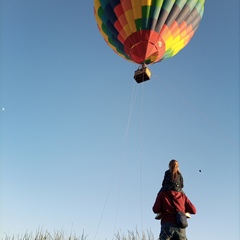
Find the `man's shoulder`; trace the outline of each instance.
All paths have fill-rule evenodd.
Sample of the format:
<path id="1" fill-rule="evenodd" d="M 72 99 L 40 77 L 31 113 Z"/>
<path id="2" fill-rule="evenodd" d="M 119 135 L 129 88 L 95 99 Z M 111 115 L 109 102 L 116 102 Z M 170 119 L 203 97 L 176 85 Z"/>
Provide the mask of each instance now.
<path id="1" fill-rule="evenodd" d="M 177 200 L 181 200 L 179 199 L 184 200 L 187 198 L 185 194 L 183 192 L 179 191 L 174 191 L 172 190 L 168 192 L 168 196 Z"/>
<path id="2" fill-rule="evenodd" d="M 164 198 L 169 197 L 169 191 L 159 191 L 158 195 L 159 197 L 163 197 Z"/>

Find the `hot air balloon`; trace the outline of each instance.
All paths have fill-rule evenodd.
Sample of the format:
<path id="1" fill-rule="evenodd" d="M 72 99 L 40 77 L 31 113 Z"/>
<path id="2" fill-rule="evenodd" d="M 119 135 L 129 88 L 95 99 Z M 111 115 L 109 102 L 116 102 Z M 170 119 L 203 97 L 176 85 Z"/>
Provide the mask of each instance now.
<path id="1" fill-rule="evenodd" d="M 100 32 L 107 43 L 117 54 L 125 59 L 140 65 L 139 69 L 135 71 L 134 79 L 139 83 L 150 79 L 151 73 L 147 66 L 148 64 L 152 64 L 174 56 L 189 43 L 197 29 L 203 16 L 205 0 L 94 0 L 94 15 Z"/>

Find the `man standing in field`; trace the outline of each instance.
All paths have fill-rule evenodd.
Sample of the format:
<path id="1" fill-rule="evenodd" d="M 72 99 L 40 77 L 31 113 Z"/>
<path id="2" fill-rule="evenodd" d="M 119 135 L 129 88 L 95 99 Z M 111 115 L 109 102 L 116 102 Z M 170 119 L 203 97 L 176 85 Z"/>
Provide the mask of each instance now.
<path id="1" fill-rule="evenodd" d="M 177 226 L 176 217 L 177 210 L 185 213 L 196 214 L 196 209 L 195 207 L 188 198 L 183 192 L 171 191 L 160 191 L 158 194 L 152 209 L 155 214 L 160 213 L 161 213 L 161 231 L 159 236 L 159 240 L 187 240 L 185 228 L 181 228 Z"/>

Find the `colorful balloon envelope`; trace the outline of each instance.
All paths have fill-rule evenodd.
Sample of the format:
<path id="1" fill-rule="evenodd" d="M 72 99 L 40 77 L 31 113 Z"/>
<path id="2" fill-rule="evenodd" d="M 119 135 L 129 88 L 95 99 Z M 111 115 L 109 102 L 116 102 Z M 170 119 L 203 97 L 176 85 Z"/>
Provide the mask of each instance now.
<path id="1" fill-rule="evenodd" d="M 109 46 L 120 56 L 130 61 L 140 64 L 150 64 L 164 60 L 175 55 L 188 44 L 199 26 L 204 10 L 204 4 L 205 0 L 94 0 L 94 12 L 98 27 L 100 32 Z"/>

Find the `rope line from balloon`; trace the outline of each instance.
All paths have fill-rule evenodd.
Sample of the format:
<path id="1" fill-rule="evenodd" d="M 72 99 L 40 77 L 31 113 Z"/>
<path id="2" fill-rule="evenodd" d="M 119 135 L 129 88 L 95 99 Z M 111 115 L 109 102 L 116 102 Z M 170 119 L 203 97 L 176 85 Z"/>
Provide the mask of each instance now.
<path id="1" fill-rule="evenodd" d="M 113 233 L 113 237 L 116 233 L 117 218 L 118 216 L 119 202 L 120 198 L 123 179 L 124 168 L 126 160 L 126 153 L 128 142 L 129 131 L 131 123 L 133 110 L 135 105 L 139 87 L 134 81 L 133 83 L 132 95 L 131 97 L 129 111 L 128 118 L 126 126 L 126 129 L 123 138 L 123 146 L 122 155 L 119 161 L 120 163 L 116 162 L 114 169 L 112 173 L 113 173 L 109 186 L 106 196 L 106 197 L 101 214 L 97 227 L 94 237 L 94 240 L 97 238 L 98 233 L 107 205 L 112 188 L 112 186 L 116 176 L 116 172 L 118 171 L 120 172 L 119 187 L 118 186 L 117 200 L 115 216 Z M 143 227 L 142 214 L 142 186 L 141 188 L 142 182 L 142 167 L 141 156 L 139 159 L 140 178 L 140 182 L 141 208 L 140 213 L 141 211 L 141 223 Z M 141 152 L 142 143 L 140 143 L 140 150 Z M 142 131 L 142 120 L 141 123 L 141 130 L 139 131 Z M 142 103 L 141 103 L 143 106 L 143 99 L 142 97 Z M 142 89 L 142 96 L 143 94 L 143 87 Z M 118 166 L 120 164 L 120 168 L 119 170 Z"/>

